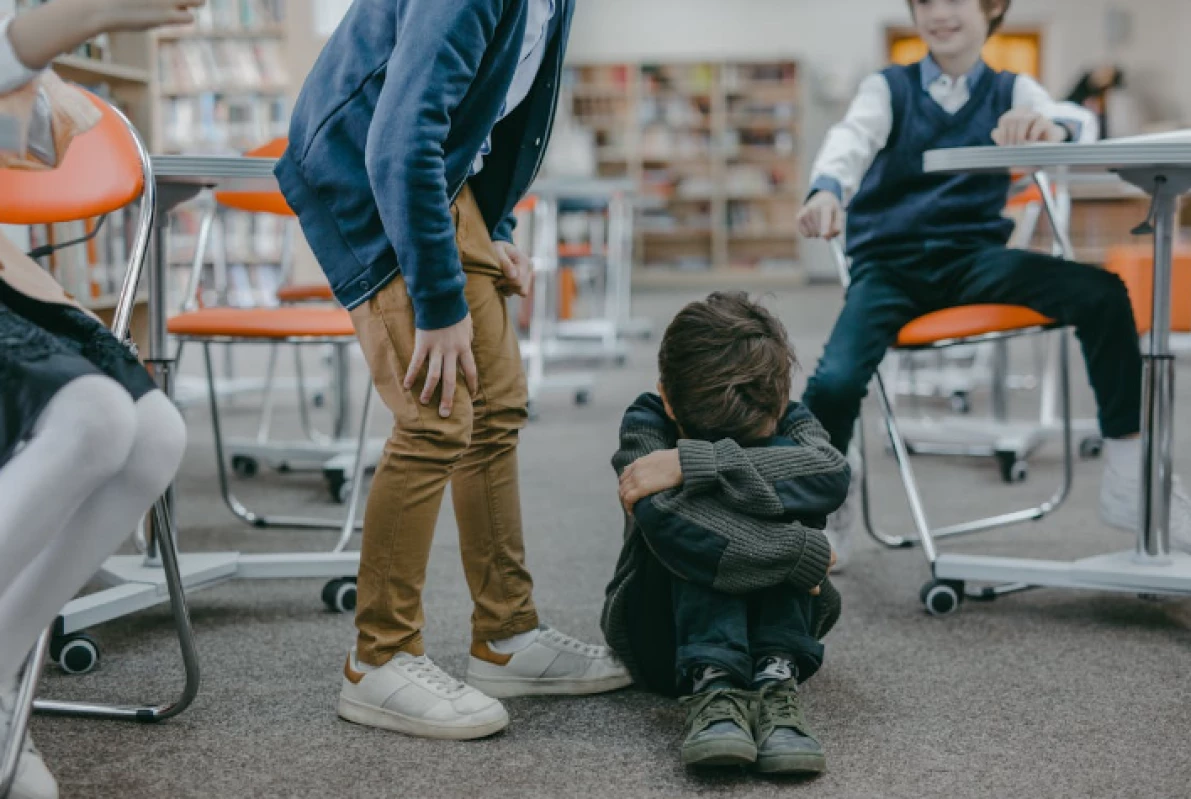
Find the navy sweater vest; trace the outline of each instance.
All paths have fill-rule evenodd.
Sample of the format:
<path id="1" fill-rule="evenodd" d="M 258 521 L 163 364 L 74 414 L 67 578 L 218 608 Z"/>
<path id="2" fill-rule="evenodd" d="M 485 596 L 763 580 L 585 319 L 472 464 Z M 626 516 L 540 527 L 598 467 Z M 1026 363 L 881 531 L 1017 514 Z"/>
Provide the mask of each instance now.
<path id="1" fill-rule="evenodd" d="M 889 67 L 882 72 L 889 85 L 893 118 L 889 140 L 868 171 L 848 209 L 847 232 L 848 254 L 856 261 L 907 255 L 919 250 L 942 246 L 1004 246 L 1012 233 L 1013 223 L 1002 216 L 1010 185 L 1008 174 L 928 174 L 923 171 L 923 153 L 933 149 L 992 145 L 991 134 L 1002 115 L 1011 109 L 1016 75 L 986 69 L 971 88 L 970 99 L 956 114 L 949 114 L 922 89 L 919 64 Z"/>

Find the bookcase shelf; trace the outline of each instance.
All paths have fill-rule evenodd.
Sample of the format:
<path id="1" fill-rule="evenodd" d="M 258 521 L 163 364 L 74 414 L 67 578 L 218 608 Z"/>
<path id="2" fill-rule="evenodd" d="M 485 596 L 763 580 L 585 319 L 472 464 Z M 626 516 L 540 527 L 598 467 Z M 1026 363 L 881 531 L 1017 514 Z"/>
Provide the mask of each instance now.
<path id="1" fill-rule="evenodd" d="M 64 55 L 53 60 L 54 69 L 64 80 L 84 84 L 109 81 L 147 86 L 152 78 L 147 70 L 118 63 L 102 61 L 94 58 L 72 55 Z"/>
<path id="2" fill-rule="evenodd" d="M 642 189 L 636 237 L 637 285 L 649 286 L 748 284 L 763 286 L 800 284 L 805 278 L 798 264 L 798 236 L 791 231 L 801 192 L 798 157 L 800 81 L 797 63 L 789 60 L 760 61 L 581 64 L 570 67 L 566 79 L 571 116 L 595 137 L 597 169 L 602 176 L 632 178 Z"/>

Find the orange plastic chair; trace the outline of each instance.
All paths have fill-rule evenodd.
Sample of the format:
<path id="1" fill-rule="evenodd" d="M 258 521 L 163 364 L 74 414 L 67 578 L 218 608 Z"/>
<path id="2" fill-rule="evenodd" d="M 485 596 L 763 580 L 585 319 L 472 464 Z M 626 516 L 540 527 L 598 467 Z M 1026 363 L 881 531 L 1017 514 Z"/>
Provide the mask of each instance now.
<path id="1" fill-rule="evenodd" d="M 97 125 L 76 137 L 57 168 L 43 171 L 0 169 L 0 224 L 39 225 L 91 219 L 125 208 L 139 200 L 140 207 L 112 331 L 117 338 L 125 340 L 137 290 L 141 279 L 156 210 L 156 189 L 150 156 L 132 123 L 118 110 L 94 94 L 85 92 L 102 115 Z M 162 497 L 152 506 L 153 542 L 164 563 L 164 573 L 185 671 L 185 686 L 176 702 L 115 706 L 89 703 L 61 702 L 51 709 L 58 714 L 97 718 L 159 721 L 179 714 L 190 705 L 200 686 L 197 653 L 178 567 L 178 557 L 170 505 Z M 64 613 L 47 636 L 52 657 L 65 657 L 71 644 L 82 640 L 79 613 Z M 80 673 L 94 667 L 94 648 L 90 657 L 71 663 L 71 668 Z M 85 623 L 95 623 L 96 615 L 105 612 L 96 604 Z M 41 670 L 34 668 L 26 670 L 25 680 L 37 680 Z M 31 685 L 21 692 L 30 699 L 34 690 Z"/>
<path id="2" fill-rule="evenodd" d="M 135 295 L 142 275 L 156 208 L 156 189 L 149 155 L 132 125 L 121 112 L 94 94 L 82 90 L 101 112 L 101 118 L 96 126 L 76 137 L 57 168 L 44 171 L 9 169 L 0 170 L 0 224 L 37 225 L 70 222 L 104 216 L 143 199 L 119 303 L 112 327 L 113 333 L 122 340 L 127 337 Z"/>
<path id="3" fill-rule="evenodd" d="M 1148 333 L 1152 326 L 1153 282 L 1153 251 L 1151 247 L 1136 245 L 1124 245 L 1110 248 L 1103 268 L 1118 275 L 1126 285 L 1134 312 L 1139 334 Z M 1174 332 L 1191 332 L 1191 250 L 1181 248 L 1174 253 L 1172 268 L 1171 295 L 1171 327 Z"/>

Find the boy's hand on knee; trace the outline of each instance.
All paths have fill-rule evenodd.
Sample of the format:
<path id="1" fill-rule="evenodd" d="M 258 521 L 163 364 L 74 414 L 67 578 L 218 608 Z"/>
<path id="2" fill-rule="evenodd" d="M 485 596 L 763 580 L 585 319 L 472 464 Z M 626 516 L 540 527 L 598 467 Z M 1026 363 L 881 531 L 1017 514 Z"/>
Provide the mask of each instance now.
<path id="1" fill-rule="evenodd" d="M 450 416 L 453 406 L 458 370 L 462 369 L 468 389 L 474 394 L 478 388 L 478 376 L 471 347 L 472 331 L 472 322 L 470 314 L 453 326 L 436 330 L 416 330 L 414 352 L 403 383 L 406 390 L 411 390 L 424 365 L 428 372 L 420 398 L 422 405 L 428 405 L 441 381 L 442 389 L 439 407 L 439 415 L 444 418 Z"/>
<path id="2" fill-rule="evenodd" d="M 842 229 L 843 209 L 839 199 L 829 191 L 817 191 L 807 202 L 798 213 L 797 220 L 799 231 L 804 237 L 832 239 L 839 235 Z"/>
<path id="3" fill-rule="evenodd" d="M 833 548 L 828 569 L 828 575 L 832 571 L 837 563 L 837 556 Z M 811 589 L 808 593 L 812 596 L 819 596 L 821 593 L 821 588 L 822 584 L 820 584 Z M 824 581 L 827 580 L 825 576 Z"/>
<path id="4" fill-rule="evenodd" d="M 682 484 L 683 476 L 678 449 L 655 451 L 639 459 L 627 467 L 620 476 L 619 495 L 626 512 L 631 515 L 634 505 L 642 499 Z"/>
<path id="5" fill-rule="evenodd" d="M 528 298 L 532 285 L 533 277 L 532 265 L 529 259 L 512 243 L 501 241 L 496 241 L 495 245 L 504 275 L 498 286 L 499 290 L 508 297 L 515 294 Z"/>
<path id="6" fill-rule="evenodd" d="M 993 142 L 1000 146 L 1008 146 L 1042 142 L 1059 143 L 1066 141 L 1068 137 L 1067 130 L 1039 112 L 1024 107 L 1010 110 L 999 119 L 997 128 L 991 134 Z"/>

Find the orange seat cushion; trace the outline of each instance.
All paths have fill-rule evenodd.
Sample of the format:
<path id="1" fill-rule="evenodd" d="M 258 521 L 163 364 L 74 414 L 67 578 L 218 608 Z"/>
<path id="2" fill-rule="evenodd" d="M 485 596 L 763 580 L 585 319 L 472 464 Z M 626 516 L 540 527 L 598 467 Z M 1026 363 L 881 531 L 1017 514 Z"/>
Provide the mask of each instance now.
<path id="1" fill-rule="evenodd" d="M 940 342 L 1002 332 L 1009 332 L 1054 324 L 1053 320 L 1025 307 L 995 304 L 985 304 L 955 307 L 929 313 L 914 320 L 902 328 L 897 339 L 897 347 L 918 347 Z"/>
<path id="2" fill-rule="evenodd" d="M 1118 275 L 1125 284 L 1131 301 L 1139 333 L 1147 333 L 1152 326 L 1153 276 L 1153 248 L 1149 245 L 1124 245 L 1110 248 L 1103 268 Z M 1191 332 L 1191 249 L 1176 249 L 1172 264 L 1171 289 L 1171 329 L 1176 332 Z"/>
<path id="3" fill-rule="evenodd" d="M 311 284 L 292 284 L 281 287 L 277 292 L 277 299 L 282 303 L 296 303 L 316 301 L 334 301 L 334 295 L 328 283 L 313 283 Z"/>
<path id="4" fill-rule="evenodd" d="M 309 337 L 314 338 L 344 338 L 356 336 L 348 311 L 338 308 L 284 307 L 280 308 L 207 308 L 181 314 L 169 319 L 168 329 L 171 334 L 184 337 L 209 338 L 229 337 L 268 340 Z"/>

